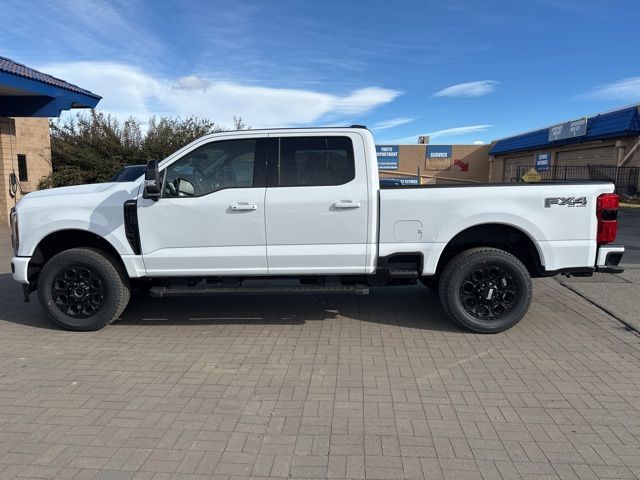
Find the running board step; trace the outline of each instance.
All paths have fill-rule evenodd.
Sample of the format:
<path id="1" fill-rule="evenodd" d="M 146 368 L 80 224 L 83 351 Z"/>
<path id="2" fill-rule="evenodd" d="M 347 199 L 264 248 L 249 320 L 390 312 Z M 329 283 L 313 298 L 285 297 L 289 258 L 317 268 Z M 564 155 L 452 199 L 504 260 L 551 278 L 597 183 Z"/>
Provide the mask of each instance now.
<path id="1" fill-rule="evenodd" d="M 389 278 L 396 279 L 418 279 L 418 272 L 414 269 L 396 269 L 390 268 L 388 271 Z"/>
<path id="2" fill-rule="evenodd" d="M 157 298 L 187 296 L 201 296 L 237 294 L 319 294 L 342 293 L 349 293 L 359 295 L 365 295 L 369 294 L 369 287 L 361 285 L 345 286 L 316 286 L 302 285 L 291 287 L 203 287 L 152 287 L 149 291 L 149 295 Z"/>

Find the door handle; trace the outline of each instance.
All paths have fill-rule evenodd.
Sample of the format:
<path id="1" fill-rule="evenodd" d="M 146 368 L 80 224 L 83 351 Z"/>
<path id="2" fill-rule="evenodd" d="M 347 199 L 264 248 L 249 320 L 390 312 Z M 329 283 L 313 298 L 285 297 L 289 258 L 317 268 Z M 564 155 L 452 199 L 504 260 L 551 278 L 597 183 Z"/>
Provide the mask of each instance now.
<path id="1" fill-rule="evenodd" d="M 229 206 L 232 211 L 254 211 L 258 208 L 256 204 L 251 204 L 244 202 L 240 202 L 242 203 L 235 203 Z"/>
<path id="2" fill-rule="evenodd" d="M 333 204 L 334 208 L 341 209 L 353 209 L 362 207 L 360 202 L 342 201 L 338 201 Z"/>

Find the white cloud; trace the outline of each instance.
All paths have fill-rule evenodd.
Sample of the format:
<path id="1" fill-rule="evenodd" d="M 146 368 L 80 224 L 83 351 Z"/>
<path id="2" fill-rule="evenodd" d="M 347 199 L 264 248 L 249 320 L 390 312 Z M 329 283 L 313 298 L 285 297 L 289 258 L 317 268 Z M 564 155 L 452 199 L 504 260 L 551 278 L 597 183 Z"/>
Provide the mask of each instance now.
<path id="1" fill-rule="evenodd" d="M 485 95 L 491 93 L 496 89 L 499 82 L 492 80 L 484 80 L 482 81 L 478 81 L 456 84 L 445 88 L 439 91 L 434 94 L 435 97 L 476 97 Z"/>
<path id="2" fill-rule="evenodd" d="M 484 124 L 479 124 L 481 125 L 476 125 L 457 127 L 439 130 L 432 132 L 426 134 L 432 139 L 455 136 L 484 131 L 492 127 L 494 125 Z"/>
<path id="3" fill-rule="evenodd" d="M 186 90 L 206 90 L 211 84 L 211 82 L 197 75 L 188 75 L 190 76 L 179 77 L 176 82 L 175 88 Z"/>
<path id="4" fill-rule="evenodd" d="M 410 123 L 416 119 L 413 117 L 397 117 L 391 119 L 375 123 L 372 127 L 374 131 L 387 129 Z"/>
<path id="5" fill-rule="evenodd" d="M 426 133 L 417 133 L 413 135 L 401 138 L 391 139 L 385 139 L 383 143 L 394 144 L 412 144 L 417 142 L 418 137 L 424 135 L 429 137 L 430 141 L 440 138 L 457 137 L 472 133 L 481 132 L 493 127 L 493 125 L 485 124 L 481 124 L 475 125 L 449 128 Z"/>
<path id="6" fill-rule="evenodd" d="M 395 90 L 387 89 L 376 87 L 368 87 L 362 89 L 356 90 L 343 97 L 333 97 L 334 108 L 340 113 L 351 114 L 359 114 L 368 111 L 377 106 L 383 104 L 388 103 L 395 99 L 401 93 Z"/>
<path id="7" fill-rule="evenodd" d="M 234 115 L 242 117 L 254 127 L 305 125 L 317 122 L 326 117 L 339 118 L 349 115 L 361 115 L 394 100 L 401 92 L 395 90 L 376 87 L 366 87 L 342 95 L 325 93 L 312 90 L 279 88 L 248 85 L 230 81 L 215 80 L 202 75 L 192 75 L 171 79 L 155 77 L 132 65 L 106 62 L 73 62 L 39 66 L 41 70 L 88 89 L 103 97 L 97 108 L 123 118 L 133 116 L 145 120 L 152 114 L 180 116 L 197 115 L 205 116 L 218 123 L 230 126 Z"/>
<path id="8" fill-rule="evenodd" d="M 475 145 L 483 145 L 486 143 L 482 140 L 477 140 L 472 143 Z"/>
<path id="9" fill-rule="evenodd" d="M 580 97 L 591 99 L 604 100 L 612 100 L 635 101 L 640 100 L 640 77 L 630 77 L 632 78 L 623 79 L 616 82 L 598 87 Z"/>

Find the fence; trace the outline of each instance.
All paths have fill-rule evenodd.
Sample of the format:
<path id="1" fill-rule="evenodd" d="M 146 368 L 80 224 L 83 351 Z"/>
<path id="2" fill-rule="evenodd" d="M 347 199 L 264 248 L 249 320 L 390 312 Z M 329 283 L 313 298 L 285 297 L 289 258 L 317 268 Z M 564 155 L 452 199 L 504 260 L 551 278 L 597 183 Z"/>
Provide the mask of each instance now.
<path id="1" fill-rule="evenodd" d="M 440 175 L 433 175 L 421 174 L 419 168 L 416 174 L 411 173 L 392 171 L 379 170 L 379 177 L 383 184 L 388 185 L 398 184 L 407 185 L 433 184 L 437 183 L 440 184 L 444 183 L 449 184 L 477 184 L 484 183 L 477 180 L 471 180 L 463 178 L 457 178 L 447 177 Z"/>
<path id="2" fill-rule="evenodd" d="M 396 184 L 407 185 L 418 185 L 421 183 L 419 175 L 380 175 L 381 184 L 392 185 Z"/>
<path id="3" fill-rule="evenodd" d="M 550 167 L 548 170 L 538 171 L 541 177 L 541 181 L 609 181 L 614 183 L 616 187 L 616 193 L 623 195 L 634 196 L 638 196 L 638 179 L 640 171 L 640 167 L 620 167 L 613 165 L 556 165 Z M 531 165 L 517 165 L 515 177 L 510 180 L 513 182 L 520 182 L 522 176 L 532 168 L 535 168 Z"/>

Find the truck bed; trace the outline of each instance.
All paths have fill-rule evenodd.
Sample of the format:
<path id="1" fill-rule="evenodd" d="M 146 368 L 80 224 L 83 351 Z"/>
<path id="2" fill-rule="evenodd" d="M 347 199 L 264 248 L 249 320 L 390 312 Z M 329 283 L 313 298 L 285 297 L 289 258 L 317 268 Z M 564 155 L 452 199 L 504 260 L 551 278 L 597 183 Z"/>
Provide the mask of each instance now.
<path id="1" fill-rule="evenodd" d="M 509 183 L 470 185 L 432 185 L 396 186 L 380 189 L 380 242 L 379 251 L 381 256 L 397 252 L 401 243 L 403 251 L 420 252 L 424 259 L 423 274 L 428 275 L 435 274 L 438 257 L 448 242 L 458 234 L 473 226 L 489 224 L 498 224 L 512 227 L 526 234 L 536 245 L 543 267 L 549 272 L 581 266 L 594 265 L 596 253 L 596 233 L 597 228 L 595 199 L 601 194 L 614 192 L 614 185 L 607 182 L 571 182 L 519 183 Z M 586 206 L 578 202 L 573 206 L 548 203 L 545 199 L 571 198 L 585 198 Z"/>

